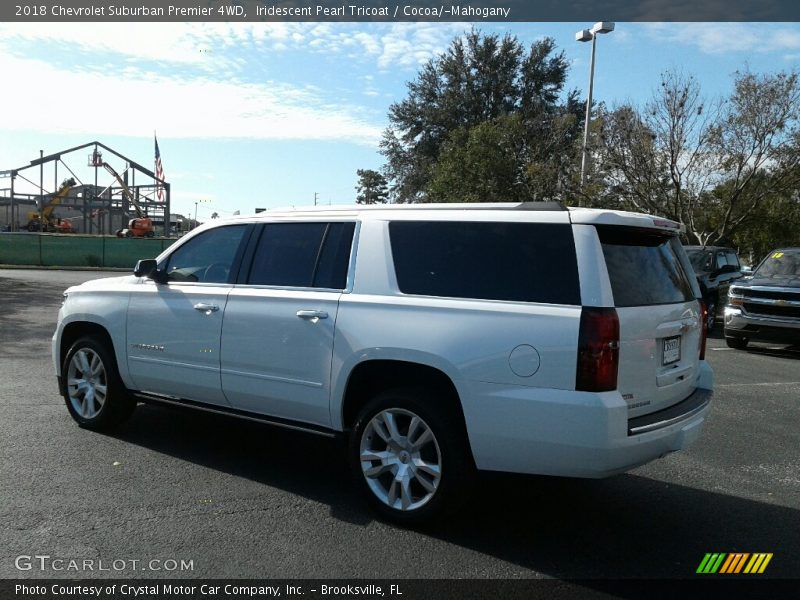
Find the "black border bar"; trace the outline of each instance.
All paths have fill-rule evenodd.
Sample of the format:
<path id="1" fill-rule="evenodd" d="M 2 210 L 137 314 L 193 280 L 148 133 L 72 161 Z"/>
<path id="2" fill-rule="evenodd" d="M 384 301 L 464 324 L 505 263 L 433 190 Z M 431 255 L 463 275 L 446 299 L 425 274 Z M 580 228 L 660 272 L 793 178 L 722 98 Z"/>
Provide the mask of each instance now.
<path id="1" fill-rule="evenodd" d="M 284 600 L 326 600 L 355 597 L 361 600 L 469 600 L 473 599 L 522 600 L 600 599 L 615 598 L 645 598 L 652 600 L 682 598 L 744 598 L 796 598 L 799 579 L 765 579 L 750 575 L 728 576 L 699 575 L 693 578 L 670 580 L 635 579 L 623 580 L 567 580 L 545 579 L 486 580 L 464 579 L 455 580 L 441 579 L 351 580 L 270 579 L 220 580 L 187 579 L 179 580 L 152 579 L 36 580 L 9 579 L 0 581 L 0 595 L 3 599 L 70 600 L 86 600 L 90 598 L 105 600 L 243 600 L 280 598 Z M 259 588 L 279 589 L 279 595 L 272 593 L 258 593 Z"/>
<path id="2" fill-rule="evenodd" d="M 800 22 L 800 3 L 796 0 L 490 0 L 166 0 L 4 0 L 0 5 L 0 21 L 17 22 L 187 22 L 271 22 L 504 22 L 593 22 L 598 20 L 628 22 L 666 21 L 677 22 Z"/>

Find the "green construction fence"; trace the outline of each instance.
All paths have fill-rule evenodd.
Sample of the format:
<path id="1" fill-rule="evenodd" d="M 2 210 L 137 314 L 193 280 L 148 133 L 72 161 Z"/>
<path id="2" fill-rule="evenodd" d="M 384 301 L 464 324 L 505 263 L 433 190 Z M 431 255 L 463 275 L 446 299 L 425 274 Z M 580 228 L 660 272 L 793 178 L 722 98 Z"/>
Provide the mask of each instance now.
<path id="1" fill-rule="evenodd" d="M 139 259 L 154 258 L 177 240 L 166 238 L 121 238 L 106 236 L 70 234 L 20 233 L 0 233 L 0 265 L 71 267 L 132 268 Z"/>

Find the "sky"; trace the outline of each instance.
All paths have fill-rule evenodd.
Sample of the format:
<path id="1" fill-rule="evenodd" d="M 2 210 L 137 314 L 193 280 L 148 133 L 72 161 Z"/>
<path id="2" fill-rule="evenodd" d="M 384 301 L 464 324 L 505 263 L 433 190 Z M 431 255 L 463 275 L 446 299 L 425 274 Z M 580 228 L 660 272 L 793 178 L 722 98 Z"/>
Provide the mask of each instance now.
<path id="1" fill-rule="evenodd" d="M 221 216 L 252 213 L 257 207 L 312 206 L 316 193 L 319 204 L 353 204 L 358 168 L 378 169 L 385 163 L 378 146 L 391 103 L 402 100 L 419 67 L 472 27 L 471 23 L 139 23 L 0 23 L 0 171 L 25 166 L 43 150 L 45 155 L 96 140 L 152 169 L 154 155 L 153 134 L 157 132 L 166 179 L 172 184 L 172 212 L 207 220 L 214 211 Z M 643 103 L 651 96 L 662 72 L 671 68 L 696 76 L 708 98 L 729 95 L 735 71 L 772 72 L 800 66 L 800 23 L 617 23 L 614 32 L 598 37 L 594 99 L 612 106 L 627 102 Z M 591 45 L 575 42 L 575 32 L 592 23 L 476 23 L 483 33 L 514 34 L 526 45 L 549 35 L 571 63 L 567 89 L 577 89 L 585 99 Z M 77 175 L 86 174 L 86 149 L 64 158 Z M 19 192 L 38 193 L 19 180 L 14 184 Z M 9 186 L 9 179 L 0 177 L 0 190 Z M 120 172 L 125 165 L 109 160 Z"/>

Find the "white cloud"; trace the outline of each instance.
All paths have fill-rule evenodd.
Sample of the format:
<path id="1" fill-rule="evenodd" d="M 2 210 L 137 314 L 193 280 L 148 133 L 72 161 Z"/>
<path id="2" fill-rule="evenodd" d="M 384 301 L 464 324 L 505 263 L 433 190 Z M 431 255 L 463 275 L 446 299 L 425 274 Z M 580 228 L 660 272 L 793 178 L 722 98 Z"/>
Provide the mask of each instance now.
<path id="1" fill-rule="evenodd" d="M 417 67 L 445 50 L 454 36 L 464 32 L 465 25 L 460 23 L 439 24 L 421 23 L 399 23 L 391 26 L 389 31 L 381 37 L 381 53 L 378 59 L 378 66 L 385 70 L 395 66 L 410 68 Z"/>
<path id="2" fill-rule="evenodd" d="M 6 81 L 14 81 L 19 92 L 5 95 L 0 113 L 0 129 L 72 134 L 137 136 L 148 135 L 156 128 L 163 137 L 186 138 L 226 138 L 334 140 L 373 145 L 379 140 L 381 128 L 358 117 L 354 109 L 323 104 L 312 88 L 299 88 L 277 83 L 249 84 L 233 81 L 221 81 L 213 77 L 184 78 L 132 73 L 122 79 L 112 72 L 68 72 L 41 62 L 0 54 L 0 71 Z M 53 90 L 69 90 L 75 93 L 63 93 L 54 98 Z"/>
<path id="3" fill-rule="evenodd" d="M 328 103 L 322 90 L 292 79 L 292 83 L 263 80 L 264 52 L 324 53 L 336 57 L 344 73 L 352 73 L 351 61 L 386 72 L 399 67 L 411 71 L 446 48 L 454 36 L 464 32 L 465 24 L 443 23 L 354 24 L 306 23 L 124 23 L 80 24 L 80 28 L 52 23 L 0 24 L 0 75 L 19 92 L 3 95 L 0 130 L 72 134 L 142 136 L 156 129 L 163 135 L 178 138 L 227 138 L 335 140 L 375 146 L 383 129 L 363 107 Z M 373 97 L 380 93 L 371 76 L 362 82 L 362 97 Z M 251 69 L 259 73 L 260 80 L 253 82 Z M 53 90 L 71 91 L 54 97 Z"/>
<path id="4" fill-rule="evenodd" d="M 169 23 L 104 23 L 96 26 L 85 24 L 78 26 L 69 26 L 59 23 L 0 23 L 0 38 L 7 51 L 11 50 L 12 42 L 26 41 L 34 43 L 51 42 L 88 52 L 97 57 L 113 54 L 157 61 L 201 64 L 205 60 L 201 52 L 206 44 L 203 36 L 193 35 L 197 30 L 190 27 L 176 27 Z"/>
<path id="5" fill-rule="evenodd" d="M 410 69 L 417 67 L 445 49 L 453 37 L 465 32 L 466 23 L 371 23 L 367 29 L 363 24 L 347 23 L 135 23 L 82 24 L 80 33 L 76 35 L 76 28 L 54 23 L 0 23 L 0 49 L 22 56 L 18 48 L 19 42 L 42 43 L 52 42 L 66 48 L 82 51 L 94 57 L 125 58 L 132 62 L 143 61 L 189 65 L 210 72 L 224 72 L 245 67 L 241 60 L 229 57 L 233 50 L 310 51 L 352 57 L 360 61 L 373 61 L 383 71 L 395 67 Z"/>
<path id="6" fill-rule="evenodd" d="M 672 43 L 695 46 L 705 53 L 710 54 L 749 53 L 766 53 L 778 51 L 792 51 L 800 49 L 800 27 L 788 23 L 782 26 L 767 26 L 760 24 L 732 23 L 660 23 L 644 25 L 650 37 Z"/>

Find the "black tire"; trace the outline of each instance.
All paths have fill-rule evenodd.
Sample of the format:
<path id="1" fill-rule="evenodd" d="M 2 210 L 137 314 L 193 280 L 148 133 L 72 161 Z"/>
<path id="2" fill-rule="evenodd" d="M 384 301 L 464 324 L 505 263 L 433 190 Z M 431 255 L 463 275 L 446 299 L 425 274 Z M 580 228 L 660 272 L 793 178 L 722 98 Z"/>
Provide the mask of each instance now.
<path id="1" fill-rule="evenodd" d="M 145 233 L 145 237 L 150 238 L 156 237 L 155 236 L 155 232 L 151 231 L 149 231 Z"/>
<path id="2" fill-rule="evenodd" d="M 130 395 L 120 379 L 115 358 L 106 343 L 87 335 L 77 340 L 68 351 L 62 365 L 62 382 L 61 391 L 70 414 L 75 421 L 83 427 L 95 430 L 108 430 L 117 426 L 129 418 L 136 406 L 136 402 Z M 81 364 L 81 355 L 85 358 L 89 367 L 96 365 L 95 360 L 99 361 L 100 368 L 91 370 L 88 378 Z M 71 381 L 86 381 L 91 379 L 95 385 L 82 384 L 74 385 Z M 105 396 L 100 404 L 99 387 L 105 387 Z M 82 413 L 82 407 L 87 405 L 92 409 Z M 91 386 L 91 395 L 85 390 Z M 73 364 L 75 356 L 79 355 Z"/>
<path id="3" fill-rule="evenodd" d="M 743 350 L 747 348 L 749 340 L 745 338 L 726 336 L 725 339 L 727 346 L 734 349 L 738 349 Z"/>
<path id="4" fill-rule="evenodd" d="M 385 519 L 404 525 L 411 525 L 423 522 L 431 518 L 445 507 L 453 508 L 464 495 L 465 488 L 472 482 L 471 462 L 468 457 L 468 446 L 455 415 L 449 414 L 441 398 L 427 390 L 419 388 L 398 388 L 379 393 L 367 402 L 357 417 L 355 425 L 350 435 L 348 453 L 351 466 L 358 485 L 375 511 Z M 432 465 L 434 459 L 428 459 L 438 450 L 440 473 L 434 492 L 428 492 L 419 484 L 423 478 L 430 486 L 435 479 L 424 471 L 419 475 L 414 475 L 407 488 L 412 492 L 408 495 L 421 501 L 425 493 L 431 496 L 418 507 L 404 509 L 391 506 L 374 491 L 372 486 L 382 487 L 387 479 L 390 483 L 398 472 L 390 470 L 378 477 L 373 477 L 370 484 L 362 466 L 362 446 L 369 448 L 371 444 L 384 445 L 370 425 L 373 419 L 386 411 L 397 411 L 398 432 L 409 434 L 410 418 L 406 412 L 421 419 L 422 427 L 427 426 L 434 438 L 434 442 L 427 442 L 416 455 L 407 455 L 402 462 L 408 465 L 409 470 L 415 471 L 410 465 L 419 466 L 414 456 L 422 455 L 420 459 Z M 372 463 L 376 468 L 383 465 L 383 460 L 376 460 Z M 420 439 L 415 431 L 405 439 Z M 400 464 L 396 464 L 392 469 L 402 468 Z"/>
<path id="5" fill-rule="evenodd" d="M 132 231 L 131 230 L 127 230 L 126 232 L 125 230 L 124 236 L 127 238 L 132 238 L 134 235 Z"/>

